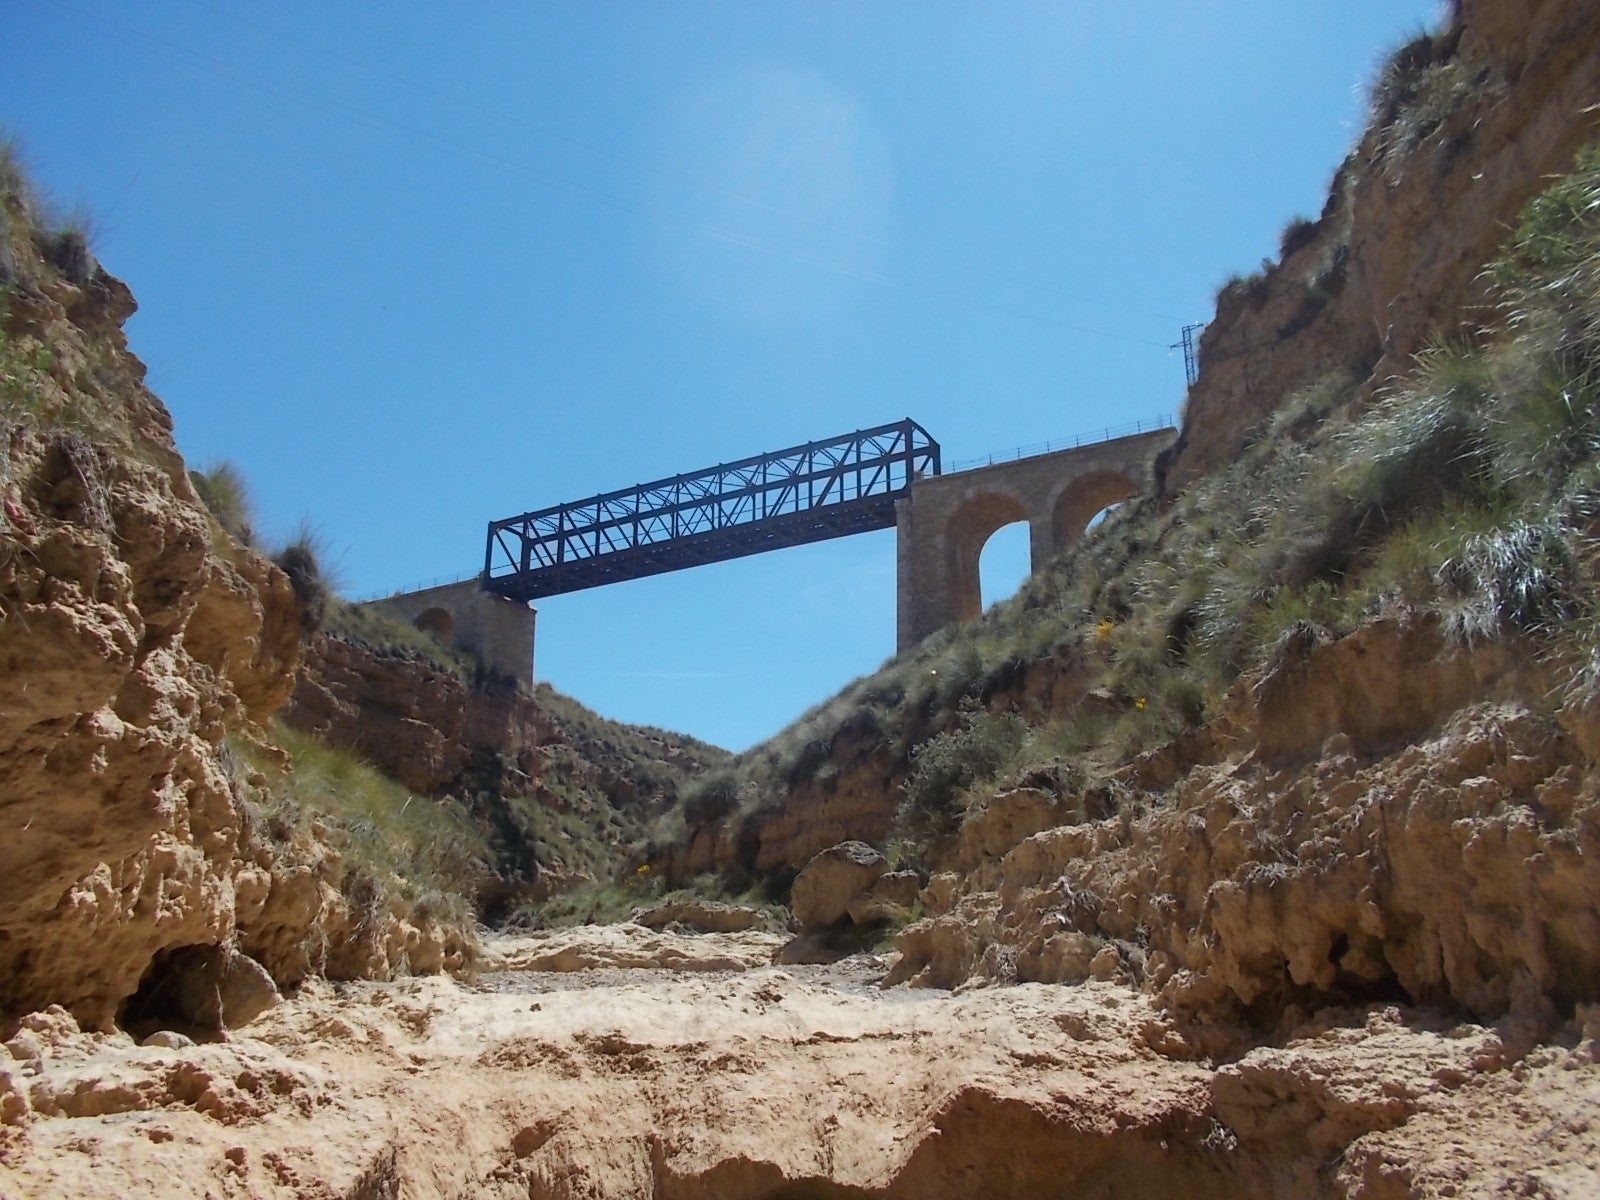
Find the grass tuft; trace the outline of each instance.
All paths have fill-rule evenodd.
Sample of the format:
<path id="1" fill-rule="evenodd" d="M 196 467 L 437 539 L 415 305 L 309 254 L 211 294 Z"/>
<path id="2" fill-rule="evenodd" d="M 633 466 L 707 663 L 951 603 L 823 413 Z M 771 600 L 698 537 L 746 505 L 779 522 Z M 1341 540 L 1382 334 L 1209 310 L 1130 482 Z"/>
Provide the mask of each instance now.
<path id="1" fill-rule="evenodd" d="M 330 606 L 336 598 L 338 585 L 328 566 L 330 556 L 327 538 L 303 520 L 288 543 L 273 556 L 273 561 L 288 576 L 301 610 L 302 629 L 307 636 L 319 630 L 323 624 Z"/>
<path id="2" fill-rule="evenodd" d="M 472 921 L 474 898 L 486 872 L 487 849 L 482 831 L 455 800 L 418 797 L 375 770 L 353 753 L 333 748 L 280 724 L 273 727 L 272 740 L 288 754 L 288 767 L 283 769 L 243 746 L 233 748 L 263 774 L 266 789 L 252 802 L 250 824 L 283 854 L 306 855 L 319 839 L 341 854 L 341 887 L 356 909 L 364 899 L 371 907 L 390 894 L 413 906 L 425 904 L 430 912 L 462 925 Z"/>
<path id="3" fill-rule="evenodd" d="M 1280 260 L 1285 260 L 1315 241 L 1319 230 L 1318 222 L 1302 217 L 1295 217 L 1281 230 L 1279 242 Z"/>
<path id="4" fill-rule="evenodd" d="M 190 470 L 188 476 L 201 500 L 223 530 L 239 544 L 248 547 L 254 544 L 254 522 L 253 509 L 244 475 L 236 465 L 228 461 L 219 461 L 203 470 Z"/>

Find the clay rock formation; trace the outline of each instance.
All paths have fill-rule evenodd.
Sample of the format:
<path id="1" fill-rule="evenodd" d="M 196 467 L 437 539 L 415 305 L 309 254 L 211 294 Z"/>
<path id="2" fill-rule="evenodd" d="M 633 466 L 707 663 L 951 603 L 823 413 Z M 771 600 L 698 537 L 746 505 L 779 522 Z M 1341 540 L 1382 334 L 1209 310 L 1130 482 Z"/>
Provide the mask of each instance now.
<path id="1" fill-rule="evenodd" d="M 774 961 L 791 964 L 832 962 L 859 949 L 863 933 L 909 917 L 917 901 L 921 881 L 914 871 L 890 871 L 886 856 L 861 841 L 845 841 L 814 856 L 793 882 L 789 907 L 799 933 L 779 950 Z"/>
<path id="2" fill-rule="evenodd" d="M 654 864 L 675 884 L 709 871 L 770 873 L 801 867 L 817 854 L 846 839 L 882 846 L 891 835 L 907 769 L 904 757 L 889 751 L 882 730 L 861 729 L 847 723 L 828 738 L 824 760 L 829 771 L 791 781 L 777 805 L 742 818 L 713 819 L 690 829 L 682 840 L 664 850 Z M 1014 681 L 990 695 L 989 703 L 997 709 L 1012 708 L 1038 722 L 1067 711 L 1083 698 L 1085 672 L 1073 656 L 1051 654 L 1019 666 Z M 906 745 L 916 745 L 938 730 L 916 706 L 906 706 L 896 716 L 904 724 L 898 738 Z"/>
<path id="3" fill-rule="evenodd" d="M 219 944 L 235 935 L 234 874 L 242 865 L 236 785 L 222 741 L 229 729 L 254 729 L 286 698 L 300 651 L 298 609 L 286 577 L 263 559 L 214 532 L 172 445 L 169 416 L 142 383 L 143 368 L 127 351 L 119 326 L 135 307 L 125 287 L 97 270 L 80 287 L 37 264 L 11 295 L 4 333 L 11 363 L 50 362 L 48 371 L 17 366 L 13 384 L 30 397 L 30 416 L 0 423 L 6 454 L 0 587 L 0 809 L 10 830 L 6 870 L 0 874 L 0 1008 L 23 1009 L 59 1001 L 89 1026 L 106 1027 L 160 951 L 180 945 Z"/>
<path id="4" fill-rule="evenodd" d="M 1366 395 L 1402 370 L 1428 340 L 1477 327 L 1486 293 L 1480 274 L 1524 204 L 1555 175 L 1570 170 L 1575 152 L 1600 132 L 1600 112 L 1592 106 L 1600 90 L 1600 9 L 1570 0 L 1534 0 L 1509 8 L 1498 0 L 1462 0 L 1453 30 L 1418 42 L 1390 80 L 1381 82 L 1372 124 L 1336 176 L 1321 216 L 1257 276 L 1224 289 L 1198 349 L 1203 369 L 1186 402 L 1180 441 L 1166 463 L 1165 482 L 1173 491 L 1228 463 L 1277 408 L 1301 390 L 1331 379 L 1371 379 Z"/>
<path id="5" fill-rule="evenodd" d="M 1380 996 L 1455 1006 L 1486 1016 L 1566 1009 L 1589 998 L 1600 972 L 1600 928 L 1592 904 L 1600 889 L 1600 801 L 1593 764 L 1572 734 L 1582 714 L 1542 715 L 1519 697 L 1548 691 L 1525 677 L 1527 663 L 1501 647 L 1448 647 L 1432 624 L 1379 623 L 1313 651 L 1309 661 L 1279 676 L 1239 684 L 1232 711 L 1207 731 L 1212 753 L 1179 776 L 1150 779 L 1137 763 L 1123 774 L 1124 800 L 1117 812 L 1036 832 L 967 872 L 937 874 L 921 894 L 928 918 L 902 931 L 893 979 L 951 987 L 970 978 L 1064 982 L 1113 978 L 1148 988 L 1176 1011 L 1219 1017 Z"/>
<path id="6" fill-rule="evenodd" d="M 283 760 L 267 739 L 267 722 L 289 697 L 302 654 L 303 608 L 285 572 L 231 538 L 202 505 L 173 443 L 170 417 L 143 382 L 145 368 L 129 352 L 120 326 L 136 307 L 127 289 L 84 254 L 71 273 L 39 253 L 24 198 L 10 189 L 0 228 L 12 277 L 0 329 L 0 365 L 8 401 L 0 423 L 0 811 L 11 834 L 0 882 L 0 1014 L 60 1004 L 85 1028 L 107 1029 L 122 1015 L 222 1026 L 245 1022 L 281 988 L 323 971 L 351 978 L 464 965 L 471 934 L 402 912 L 356 905 L 341 890 L 340 857 L 310 833 L 289 862 L 251 814 L 268 781 L 250 763 Z"/>
<path id="7" fill-rule="evenodd" d="M 438 654 L 396 642 L 381 622 L 374 628 L 324 630 L 311 640 L 282 717 L 285 724 L 328 745 L 349 750 L 421 796 L 450 796 L 467 807 L 486 835 L 489 854 L 474 897 L 480 917 L 493 923 L 526 903 L 537 903 L 624 867 L 629 843 L 687 779 L 726 757 L 719 749 L 657 730 L 609 722 L 541 685 L 530 691 L 437 647 Z M 587 827 L 588 838 L 570 836 L 573 826 Z"/>
<path id="8" fill-rule="evenodd" d="M 509 685 L 471 686 L 453 671 L 413 654 L 383 653 L 338 635 L 322 633 L 312 640 L 283 714 L 286 723 L 327 743 L 352 749 L 409 789 L 426 795 L 441 792 L 458 782 L 476 750 L 518 759 L 522 790 L 532 790 L 533 751 L 557 737 L 556 727 L 530 696 Z"/>
<path id="9" fill-rule="evenodd" d="M 741 971 L 768 964 L 783 939 L 780 935 L 752 928 L 710 936 L 649 928 L 631 922 L 608 926 L 587 926 L 530 933 L 487 943 L 481 966 L 487 971 L 568 973 L 595 970 L 667 970 L 679 972 L 718 972 Z"/>
<path id="10" fill-rule="evenodd" d="M 655 930 L 678 928 L 707 933 L 730 933 L 765 927 L 770 919 L 760 909 L 714 901 L 685 899 L 667 901 L 634 910 L 630 918 L 633 923 Z"/>

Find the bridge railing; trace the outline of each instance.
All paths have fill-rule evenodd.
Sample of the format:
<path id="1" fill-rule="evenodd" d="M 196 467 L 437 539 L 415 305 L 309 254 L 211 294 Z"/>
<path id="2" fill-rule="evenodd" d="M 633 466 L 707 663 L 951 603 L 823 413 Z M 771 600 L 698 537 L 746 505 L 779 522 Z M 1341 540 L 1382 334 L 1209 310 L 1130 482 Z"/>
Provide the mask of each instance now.
<path id="1" fill-rule="evenodd" d="M 1043 454 L 1073 449 L 1174 427 L 1170 413 L 1113 426 L 1108 426 L 1050 441 L 1023 446 L 949 464 L 948 471 L 952 473 L 1011 462 Z"/>
<path id="2" fill-rule="evenodd" d="M 366 593 L 350 598 L 348 602 L 359 604 L 388 599 L 395 596 L 408 594 L 479 579 L 482 572 L 478 570 L 468 570 L 437 576 L 399 588 L 393 588 L 371 593 Z"/>
<path id="3" fill-rule="evenodd" d="M 920 425 L 909 419 L 531 512 L 489 523 L 483 578 L 487 589 L 524 601 L 895 524 L 894 503 L 919 475 L 941 473 L 940 448 Z"/>

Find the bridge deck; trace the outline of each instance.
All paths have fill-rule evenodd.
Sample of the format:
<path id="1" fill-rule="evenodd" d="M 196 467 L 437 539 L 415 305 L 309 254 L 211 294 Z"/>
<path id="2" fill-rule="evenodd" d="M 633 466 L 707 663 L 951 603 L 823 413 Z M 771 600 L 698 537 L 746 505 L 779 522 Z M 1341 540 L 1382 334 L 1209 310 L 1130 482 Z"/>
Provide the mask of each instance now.
<path id="1" fill-rule="evenodd" d="M 895 500 L 907 494 L 915 477 L 941 473 L 940 448 L 921 426 L 909 419 L 489 523 L 483 582 L 486 590 L 524 601 L 895 525 Z"/>

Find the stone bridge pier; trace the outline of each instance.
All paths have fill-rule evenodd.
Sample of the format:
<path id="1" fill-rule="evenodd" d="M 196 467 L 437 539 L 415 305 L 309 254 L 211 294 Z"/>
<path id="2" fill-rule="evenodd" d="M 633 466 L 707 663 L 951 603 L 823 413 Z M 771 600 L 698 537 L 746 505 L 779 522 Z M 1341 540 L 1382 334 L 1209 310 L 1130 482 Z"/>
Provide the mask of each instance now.
<path id="1" fill-rule="evenodd" d="M 915 480 L 907 496 L 897 502 L 897 646 L 902 652 L 943 627 L 976 618 L 983 611 L 978 560 L 986 541 L 1001 527 L 1019 521 L 1029 522 L 1031 570 L 1037 570 L 1080 538 L 1092 517 L 1108 506 L 1150 489 L 1154 457 L 1174 441 L 1177 431 L 1168 428 L 955 473 Z"/>
<path id="2" fill-rule="evenodd" d="M 367 605 L 433 635 L 446 645 L 477 656 L 490 667 L 531 688 L 532 684 L 536 611 L 527 604 L 486 592 L 477 577 L 463 581 L 390 596 Z"/>

